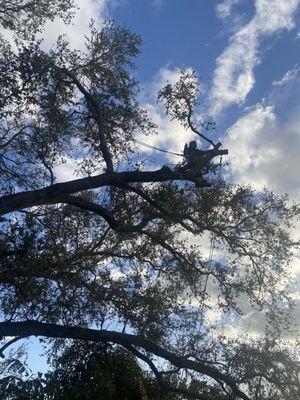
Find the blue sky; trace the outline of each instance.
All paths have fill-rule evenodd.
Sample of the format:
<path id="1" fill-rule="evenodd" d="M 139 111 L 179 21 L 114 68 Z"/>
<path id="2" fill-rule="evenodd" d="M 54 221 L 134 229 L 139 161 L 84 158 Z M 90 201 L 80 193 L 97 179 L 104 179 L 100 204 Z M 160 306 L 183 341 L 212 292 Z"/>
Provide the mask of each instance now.
<path id="1" fill-rule="evenodd" d="M 265 185 L 270 186 L 276 191 L 289 193 L 292 200 L 300 201 L 299 161 L 300 147 L 300 0 L 79 0 L 79 10 L 73 25 L 66 29 L 60 21 L 49 24 L 43 34 L 47 47 L 59 34 L 66 31 L 74 47 L 83 47 L 83 35 L 88 33 L 89 18 L 94 18 L 99 28 L 106 18 L 114 19 L 119 25 L 124 25 L 142 37 L 142 52 L 137 59 L 137 69 L 135 73 L 143 88 L 141 101 L 158 126 L 158 135 L 144 140 L 150 144 L 163 147 L 177 152 L 181 151 L 185 142 L 193 139 L 192 133 L 186 131 L 177 123 L 167 119 L 161 106 L 156 103 L 156 91 L 168 81 L 173 82 L 178 76 L 180 68 L 185 67 L 195 69 L 199 75 L 202 95 L 200 115 L 213 117 L 217 125 L 215 136 L 220 139 L 229 150 L 228 160 L 230 164 L 225 172 L 230 179 L 251 184 L 259 190 Z M 249 327 L 249 322 L 255 317 L 256 325 L 252 328 L 258 330 L 264 326 L 258 323 L 260 317 L 249 310 L 244 318 L 228 327 L 228 332 L 235 327 Z M 61 180 L 71 179 L 73 172 L 72 160 L 56 170 Z M 291 271 L 294 279 L 299 281 L 300 266 L 296 256 Z M 300 316 L 300 283 L 295 289 L 294 298 L 298 305 L 296 315 Z M 155 155 L 154 163 L 161 160 Z"/>

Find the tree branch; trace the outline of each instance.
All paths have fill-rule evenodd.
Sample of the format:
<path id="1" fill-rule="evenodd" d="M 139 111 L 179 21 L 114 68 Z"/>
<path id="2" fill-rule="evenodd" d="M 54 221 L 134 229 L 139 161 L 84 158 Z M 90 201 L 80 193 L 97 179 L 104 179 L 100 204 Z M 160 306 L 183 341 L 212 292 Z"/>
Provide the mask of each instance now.
<path id="1" fill-rule="evenodd" d="M 19 131 L 12 135 L 10 139 L 8 139 L 5 143 L 1 143 L 0 145 L 0 149 L 3 149 L 9 146 L 13 141 L 15 139 L 20 135 L 28 128 L 31 127 L 26 125 L 27 126 L 23 126 Z"/>
<path id="2" fill-rule="evenodd" d="M 79 90 L 84 96 L 87 102 L 90 106 L 97 124 L 98 128 L 99 138 L 100 144 L 100 148 L 107 167 L 107 172 L 113 172 L 113 164 L 111 155 L 109 151 L 108 146 L 105 135 L 104 130 L 102 115 L 99 105 L 96 99 L 92 95 L 82 84 L 79 80 L 74 74 L 63 67 L 62 72 L 66 75 L 72 80 Z"/>
<path id="3" fill-rule="evenodd" d="M 78 339 L 82 340 L 100 342 L 110 342 L 124 346 L 134 346 L 142 348 L 146 351 L 158 357 L 166 360 L 175 366 L 180 368 L 189 369 L 212 378 L 218 382 L 221 381 L 230 387 L 236 397 L 245 400 L 250 400 L 250 398 L 238 388 L 234 379 L 229 376 L 224 374 L 213 367 L 200 362 L 193 361 L 169 351 L 148 340 L 141 336 L 112 331 L 91 329 L 71 326 L 64 326 L 33 321 L 29 321 L 20 322 L 4 322 L 0 323 L 0 336 L 32 336 L 30 335 L 58 338 Z"/>
<path id="4" fill-rule="evenodd" d="M 84 210 L 92 212 L 104 218 L 109 225 L 111 229 L 120 232 L 140 232 L 147 224 L 152 218 L 144 218 L 139 224 L 133 225 L 124 225 L 120 222 L 115 219 L 112 213 L 102 206 L 100 205 L 75 196 L 63 196 L 57 200 L 59 200 L 59 202 L 75 206 Z"/>
<path id="5" fill-rule="evenodd" d="M 181 225 L 184 228 L 190 232 L 196 234 L 195 230 L 183 221 L 183 218 L 175 218 L 175 216 L 170 214 L 169 212 L 162 207 L 155 201 L 146 193 L 142 190 L 138 188 L 128 185 L 119 185 L 118 187 L 132 192 L 137 194 L 142 198 L 149 204 L 154 208 L 160 211 L 160 213 L 170 220 Z"/>
<path id="6" fill-rule="evenodd" d="M 129 346 L 124 345 L 123 347 L 127 348 L 128 350 L 138 358 L 147 363 L 153 372 L 157 380 L 160 387 L 163 392 L 168 392 L 181 394 L 187 396 L 191 398 L 202 400 L 208 400 L 207 396 L 200 394 L 195 393 L 187 389 L 176 388 L 176 387 L 171 386 L 164 381 L 162 377 L 162 373 L 158 370 L 152 360 L 144 354 L 137 350 L 134 346 L 128 345 Z"/>
<path id="7" fill-rule="evenodd" d="M 16 342 L 22 339 L 26 338 L 26 336 L 18 336 L 16 337 L 15 337 L 11 340 L 6 343 L 0 348 L 0 356 L 1 358 L 5 358 L 4 353 L 3 355 L 4 350 L 5 350 L 10 346 Z"/>
<path id="8" fill-rule="evenodd" d="M 196 134 L 208 142 L 215 148 L 216 146 L 213 141 L 212 141 L 198 131 L 194 126 L 192 122 L 192 112 L 193 112 L 191 104 L 186 97 L 183 97 L 187 104 L 188 108 L 189 112 L 188 110 L 187 120 L 189 128 Z"/>
<path id="9" fill-rule="evenodd" d="M 153 171 L 128 171 L 113 173 L 106 173 L 95 176 L 78 179 L 61 183 L 54 184 L 44 188 L 7 195 L 0 198 L 0 216 L 21 209 L 29 208 L 34 206 L 58 203 L 62 196 L 111 185 L 116 186 L 134 182 L 163 182 L 173 180 L 184 180 L 194 182 L 196 177 L 194 173 L 190 171 L 181 172 L 172 170 L 163 166 L 161 169 Z M 209 186 L 207 182 L 203 180 L 203 187 Z"/>

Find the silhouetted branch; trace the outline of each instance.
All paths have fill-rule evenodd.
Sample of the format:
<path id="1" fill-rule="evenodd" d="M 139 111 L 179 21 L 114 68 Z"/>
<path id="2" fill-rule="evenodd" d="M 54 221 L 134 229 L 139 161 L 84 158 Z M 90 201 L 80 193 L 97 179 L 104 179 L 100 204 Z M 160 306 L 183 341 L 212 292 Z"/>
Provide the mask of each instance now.
<path id="1" fill-rule="evenodd" d="M 56 338 L 61 338 L 76 339 L 99 342 L 110 342 L 124 346 L 132 346 L 139 347 L 152 354 L 168 361 L 176 367 L 192 370 L 205 375 L 217 381 L 221 381 L 230 387 L 235 396 L 244 400 L 250 400 L 250 398 L 238 388 L 233 378 L 218 371 L 215 367 L 207 365 L 198 361 L 197 362 L 176 354 L 165 349 L 145 338 L 141 336 L 106 330 L 97 330 L 72 326 L 64 326 L 33 321 L 28 320 L 23 322 L 4 322 L 0 323 L 0 336 L 28 336 L 32 335 Z"/>
<path id="2" fill-rule="evenodd" d="M 113 173 L 106 173 L 65 182 L 54 184 L 44 188 L 7 195 L 0 198 L 0 216 L 21 209 L 29 208 L 34 206 L 59 203 L 59 199 L 63 196 L 75 193 L 98 188 L 105 186 L 116 186 L 136 182 L 144 183 L 151 182 L 162 182 L 176 180 L 194 181 L 197 176 L 190 171 L 181 172 L 172 170 L 168 168 L 164 167 L 154 171 L 128 171 Z M 203 187 L 209 186 L 207 182 L 203 180 Z"/>
<path id="3" fill-rule="evenodd" d="M 1 358 L 5 358 L 4 353 L 3 355 L 4 350 L 5 350 L 13 344 L 22 339 L 26 338 L 26 336 L 20 336 L 16 337 L 7 342 L 7 343 L 0 348 L 0 356 Z"/>

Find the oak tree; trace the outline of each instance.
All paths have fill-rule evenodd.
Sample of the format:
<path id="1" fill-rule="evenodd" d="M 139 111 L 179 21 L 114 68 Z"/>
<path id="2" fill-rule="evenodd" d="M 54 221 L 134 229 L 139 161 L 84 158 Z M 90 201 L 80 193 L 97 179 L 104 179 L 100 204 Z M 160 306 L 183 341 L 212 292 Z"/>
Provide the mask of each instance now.
<path id="1" fill-rule="evenodd" d="M 151 370 L 162 390 L 179 393 L 180 387 L 170 385 L 170 376 L 185 376 L 191 397 L 202 399 L 295 399 L 299 393 L 298 368 L 295 354 L 282 343 L 280 332 L 289 328 L 288 312 L 291 302 L 283 284 L 295 244 L 289 233 L 298 207 L 290 205 L 286 196 L 277 195 L 266 189 L 258 192 L 248 186 L 226 182 L 219 174 L 219 156 L 228 152 L 208 137 L 207 131 L 213 124 L 196 119 L 199 93 L 196 74 L 184 69 L 177 83 L 168 85 L 159 92 L 159 99 L 166 107 L 167 116 L 180 121 L 187 131 L 210 142 L 210 157 L 198 168 L 171 168 L 163 165 L 154 171 L 143 168 L 143 155 L 138 151 L 136 139 L 156 133 L 157 128 L 138 102 L 139 87 L 132 70 L 141 42 L 140 38 L 127 29 L 107 21 L 100 30 L 93 24 L 84 50 L 72 49 L 66 37 L 60 37 L 55 47 L 46 52 L 34 35 L 38 25 L 55 14 L 69 12 L 70 1 L 6 2 L 2 12 L 9 17 L 0 20 L 7 28 L 20 30 L 23 23 L 31 34 L 12 44 L 2 38 L 0 61 L 0 202 L 1 230 L 0 234 L 1 336 L 13 336 L 19 339 L 33 335 L 53 339 L 77 339 L 99 343 L 110 343 L 122 346 Z M 244 336 L 232 341 L 207 322 L 206 316 L 211 311 L 222 313 L 224 319 L 241 314 L 240 303 L 243 297 L 269 321 L 266 337 L 249 341 Z M 207 235 L 212 238 L 218 254 L 208 259 L 201 250 L 201 244 Z M 72 166 L 74 179 L 58 182 L 58 170 L 67 162 Z M 182 390 L 182 398 L 188 398 L 187 390 Z"/>

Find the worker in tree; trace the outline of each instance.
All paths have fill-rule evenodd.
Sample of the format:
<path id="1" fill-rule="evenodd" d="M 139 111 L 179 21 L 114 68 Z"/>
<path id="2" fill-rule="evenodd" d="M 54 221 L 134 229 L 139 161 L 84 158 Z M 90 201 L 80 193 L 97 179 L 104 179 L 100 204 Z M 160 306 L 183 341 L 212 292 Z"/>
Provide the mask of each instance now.
<path id="1" fill-rule="evenodd" d="M 191 141 L 188 146 L 186 143 L 183 152 L 185 159 L 185 163 L 183 166 L 179 166 L 178 170 L 183 171 L 194 171 L 199 173 L 208 163 L 215 155 L 215 149 L 209 150 L 203 150 L 197 149 L 197 141 Z"/>
<path id="2" fill-rule="evenodd" d="M 220 142 L 215 145 L 212 149 L 208 150 L 203 150 L 197 149 L 197 141 L 190 141 L 189 145 L 185 144 L 183 154 L 185 158 L 185 161 L 183 165 L 179 165 L 176 169 L 179 171 L 188 171 L 192 172 L 195 177 L 195 181 L 196 187 L 201 187 L 204 183 L 207 184 L 203 179 L 202 175 L 206 172 L 206 168 L 210 161 L 215 157 L 219 155 L 228 154 L 228 150 L 220 150 L 221 144 Z"/>

